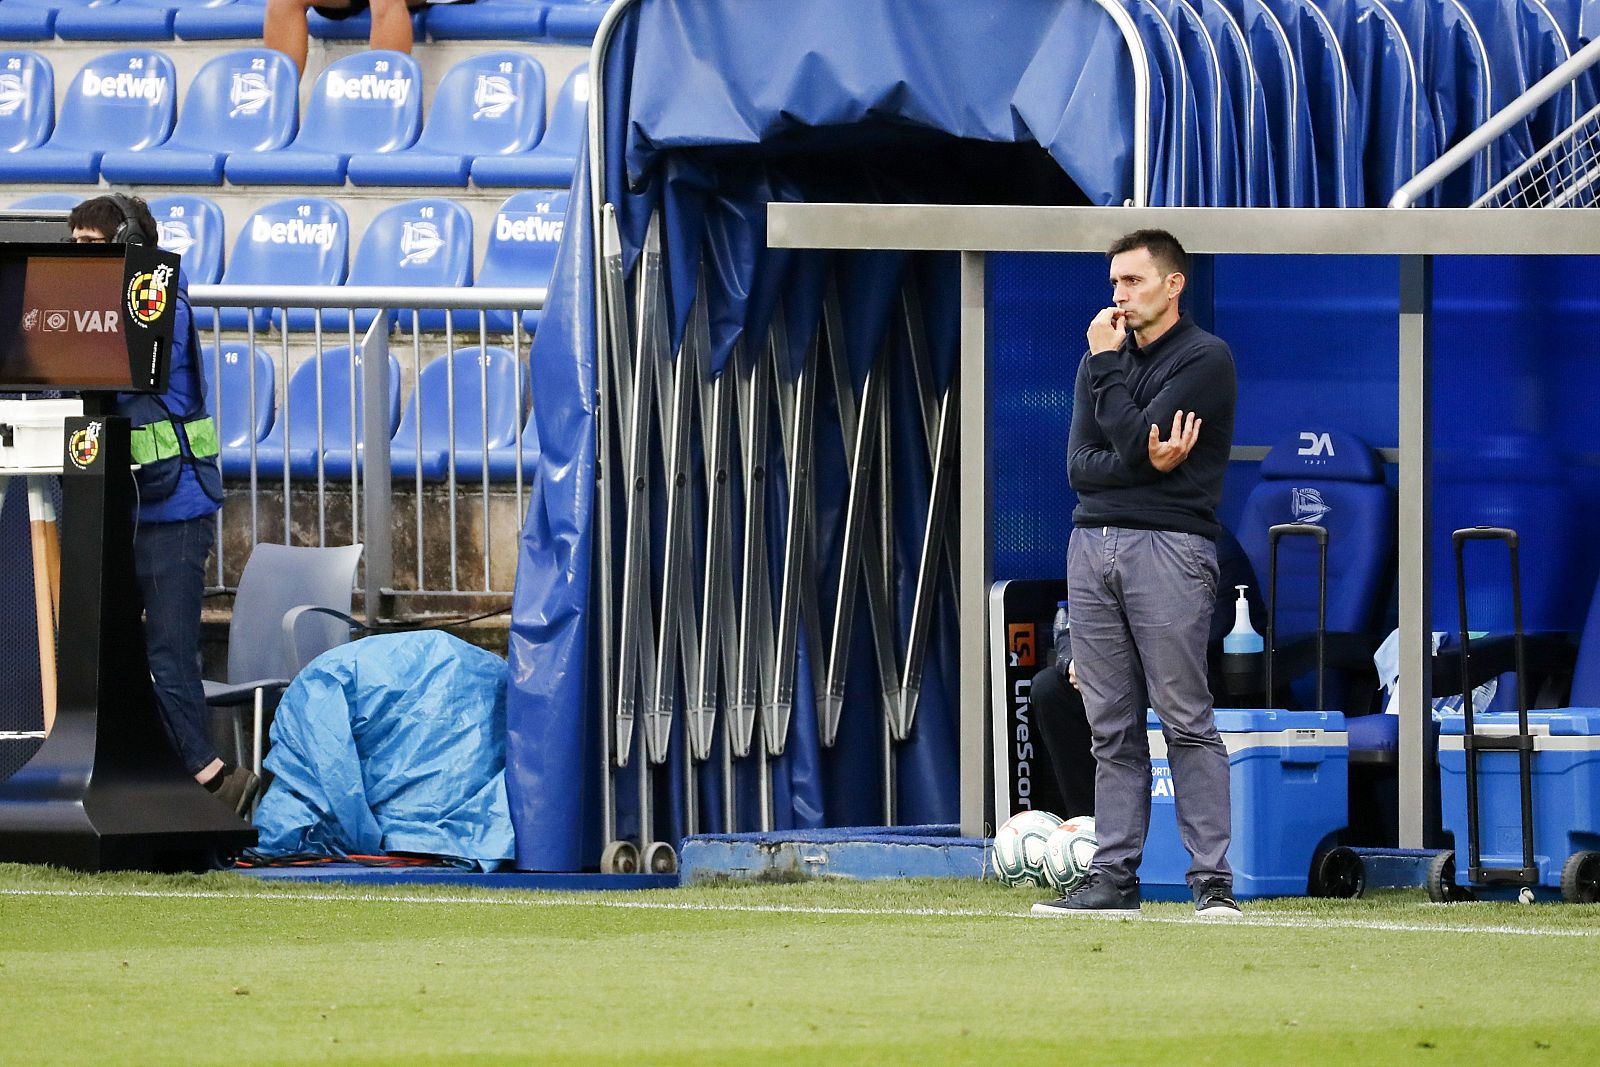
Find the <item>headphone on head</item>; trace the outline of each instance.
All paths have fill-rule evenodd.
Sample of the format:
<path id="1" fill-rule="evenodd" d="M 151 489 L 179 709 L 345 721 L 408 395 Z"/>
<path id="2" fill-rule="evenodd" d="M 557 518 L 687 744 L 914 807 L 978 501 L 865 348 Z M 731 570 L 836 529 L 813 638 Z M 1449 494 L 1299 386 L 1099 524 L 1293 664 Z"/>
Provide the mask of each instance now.
<path id="1" fill-rule="evenodd" d="M 124 194 L 110 193 L 107 198 L 115 203 L 123 218 L 110 238 L 111 243 L 118 243 L 128 245 L 145 245 L 148 239 L 136 220 L 136 213 L 133 201 Z"/>

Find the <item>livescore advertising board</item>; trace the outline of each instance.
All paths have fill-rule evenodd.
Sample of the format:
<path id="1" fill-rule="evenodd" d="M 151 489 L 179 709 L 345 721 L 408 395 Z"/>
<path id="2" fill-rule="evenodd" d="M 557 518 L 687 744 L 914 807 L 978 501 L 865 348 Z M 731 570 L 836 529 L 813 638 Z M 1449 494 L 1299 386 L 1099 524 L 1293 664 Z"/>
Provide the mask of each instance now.
<path id="1" fill-rule="evenodd" d="M 998 582 L 991 587 L 989 606 L 989 635 L 991 691 L 992 761 L 995 827 L 1022 810 L 1043 810 L 1064 816 L 1062 799 L 1031 701 L 1032 680 L 1037 673 L 1054 663 L 1052 624 L 1058 602 L 1067 598 L 1065 579 L 1051 580 L 1013 580 Z"/>
<path id="2" fill-rule="evenodd" d="M 30 392 L 46 389 L 79 392 L 107 391 L 161 393 L 166 391 L 179 288 L 178 255 L 154 247 L 52 243 L 0 243 L 0 392 Z"/>

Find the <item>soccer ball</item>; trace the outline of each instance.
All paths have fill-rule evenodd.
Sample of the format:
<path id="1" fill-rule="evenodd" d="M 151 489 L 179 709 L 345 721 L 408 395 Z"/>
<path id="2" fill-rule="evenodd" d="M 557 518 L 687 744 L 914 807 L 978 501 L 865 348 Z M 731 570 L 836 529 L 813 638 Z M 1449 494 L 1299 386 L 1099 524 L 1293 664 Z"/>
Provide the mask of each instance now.
<path id="1" fill-rule="evenodd" d="M 996 831 L 992 846 L 992 862 L 999 880 L 1010 886 L 1043 886 L 1047 884 L 1044 866 L 1045 844 L 1050 835 L 1061 823 L 1060 818 L 1048 812 L 1030 810 L 1013 815 Z"/>
<path id="2" fill-rule="evenodd" d="M 1078 816 L 1068 819 L 1052 831 L 1045 844 L 1044 855 L 1044 873 L 1050 885 L 1064 892 L 1069 891 L 1082 884 L 1085 879 L 1097 848 L 1094 819 L 1090 816 Z"/>

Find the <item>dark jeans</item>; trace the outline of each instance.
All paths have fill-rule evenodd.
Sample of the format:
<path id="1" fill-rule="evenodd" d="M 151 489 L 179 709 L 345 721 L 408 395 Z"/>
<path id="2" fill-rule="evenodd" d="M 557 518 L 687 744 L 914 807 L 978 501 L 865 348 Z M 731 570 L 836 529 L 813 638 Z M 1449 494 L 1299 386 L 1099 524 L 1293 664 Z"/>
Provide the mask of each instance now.
<path id="1" fill-rule="evenodd" d="M 1216 728 L 1207 676 L 1206 648 L 1219 574 L 1215 545 L 1206 538 L 1186 533 L 1098 527 L 1074 529 L 1069 545 L 1068 571 L 1072 653 L 1090 729 L 1097 766 L 1095 815 L 1098 847 L 1092 867 L 1120 888 L 1135 885 L 1150 818 L 1151 765 L 1145 721 L 1148 708 L 1159 717 L 1174 781 L 1180 838 L 1191 855 L 1190 885 L 1215 877 L 1232 878 L 1226 856 L 1231 836 L 1229 757 Z"/>
<path id="2" fill-rule="evenodd" d="M 134 539 L 135 576 L 144 611 L 144 628 L 147 655 L 159 710 L 168 738 L 188 772 L 193 775 L 219 757 L 209 734 L 210 713 L 205 701 L 199 654 L 201 610 L 205 585 L 205 564 L 215 538 L 214 517 L 205 516 L 175 523 L 139 522 Z"/>
<path id="3" fill-rule="evenodd" d="M 1095 812 L 1095 787 L 1096 765 L 1092 750 L 1092 737 L 1082 699 L 1055 666 L 1051 665 L 1034 676 L 1030 692 L 1030 704 L 1035 713 L 1035 727 L 1041 737 L 1061 802 L 1060 816 L 1067 817 Z"/>

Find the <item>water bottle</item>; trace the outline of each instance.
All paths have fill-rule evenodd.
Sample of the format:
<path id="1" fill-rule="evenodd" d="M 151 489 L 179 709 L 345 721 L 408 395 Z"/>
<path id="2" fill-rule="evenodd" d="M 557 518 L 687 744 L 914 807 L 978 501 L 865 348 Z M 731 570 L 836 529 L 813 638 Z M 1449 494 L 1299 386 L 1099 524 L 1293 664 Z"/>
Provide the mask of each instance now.
<path id="1" fill-rule="evenodd" d="M 1237 585 L 1238 595 L 1235 606 L 1235 626 L 1223 639 L 1222 671 L 1224 684 L 1230 694 L 1237 694 L 1257 692 L 1262 688 L 1264 669 L 1264 641 L 1260 634 L 1255 631 L 1251 623 L 1245 585 Z"/>
<path id="2" fill-rule="evenodd" d="M 1067 667 L 1072 658 L 1070 638 L 1070 622 L 1067 601 L 1058 601 L 1052 627 L 1053 646 L 1055 653 L 1055 663 L 1062 676 L 1066 677 Z"/>

